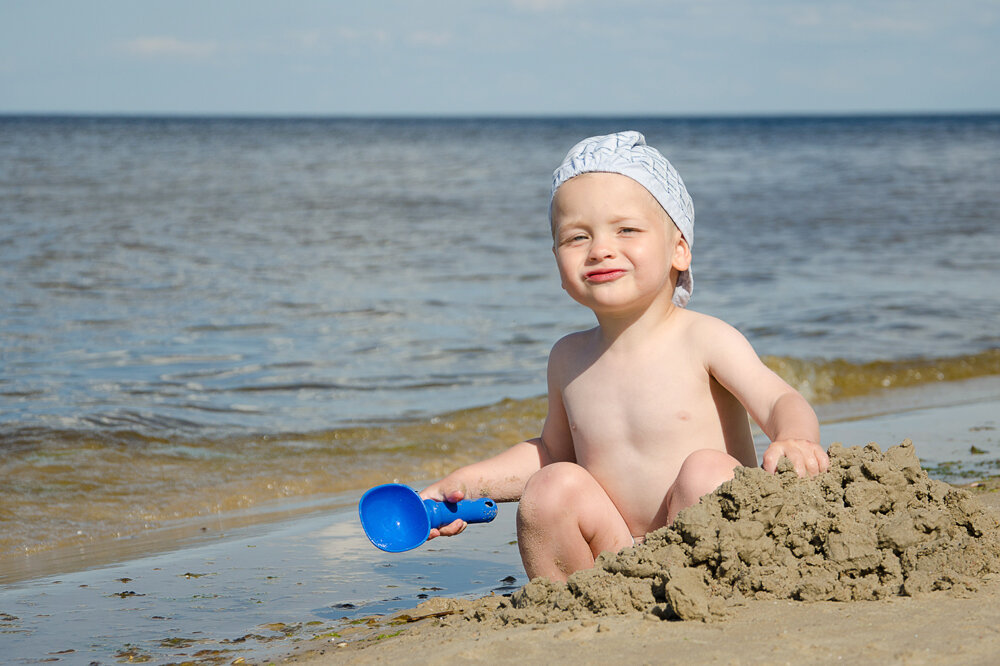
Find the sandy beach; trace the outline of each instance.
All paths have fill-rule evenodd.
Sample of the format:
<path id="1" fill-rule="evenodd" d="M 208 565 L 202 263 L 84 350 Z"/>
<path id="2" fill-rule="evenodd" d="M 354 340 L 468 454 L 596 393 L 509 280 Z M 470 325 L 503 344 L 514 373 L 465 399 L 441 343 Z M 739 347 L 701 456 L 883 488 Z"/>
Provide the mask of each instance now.
<path id="1" fill-rule="evenodd" d="M 497 628 L 473 622 L 447 622 L 448 616 L 434 617 L 464 604 L 431 601 L 413 610 L 384 618 L 376 623 L 299 644 L 284 657 L 286 663 L 314 664 L 425 663 L 702 663 L 773 663 L 994 664 L 1000 648 L 1000 576 L 984 577 L 976 591 L 940 591 L 873 601 L 832 602 L 770 601 L 750 600 L 730 608 L 728 617 L 717 621 L 665 621 L 646 613 Z M 1000 479 L 995 478 L 969 489 L 996 519 L 1000 519 Z"/>
<path id="2" fill-rule="evenodd" d="M 959 598 L 940 591 L 923 597 L 852 603 L 820 602 L 814 603 L 765 601 L 749 602 L 722 623 L 666 622 L 641 616 L 625 616 L 496 630 L 436 627 L 431 619 L 404 628 L 388 627 L 371 637 L 339 647 L 330 638 L 301 646 L 286 659 L 287 663 L 321 664 L 424 663 L 546 663 L 569 664 L 612 663 L 658 663 L 779 664 L 784 663 L 995 664 L 1000 645 L 998 587 L 995 580 L 978 593 Z M 376 637 L 400 631 L 398 635 L 382 639 Z"/>

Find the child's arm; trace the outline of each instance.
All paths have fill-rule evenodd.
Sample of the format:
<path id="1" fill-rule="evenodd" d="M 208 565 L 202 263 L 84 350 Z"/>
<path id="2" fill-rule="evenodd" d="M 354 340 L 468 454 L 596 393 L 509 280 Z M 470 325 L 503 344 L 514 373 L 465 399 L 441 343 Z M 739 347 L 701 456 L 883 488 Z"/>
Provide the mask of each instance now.
<path id="1" fill-rule="evenodd" d="M 489 497 L 498 501 L 518 501 L 529 478 L 542 467 L 553 462 L 573 459 L 572 441 L 559 386 L 555 378 L 559 365 L 558 343 L 550 356 L 548 367 L 548 412 L 540 437 L 522 442 L 491 458 L 462 467 L 424 489 L 420 493 L 421 498 L 452 502 L 483 497 Z M 452 536 L 464 530 L 466 523 L 459 519 L 448 525 L 431 530 L 430 538 L 438 536 Z"/>
<path id="2" fill-rule="evenodd" d="M 813 476 L 828 469 L 830 459 L 820 445 L 818 419 L 810 405 L 799 393 L 763 364 L 747 340 L 734 328 L 718 320 L 710 319 L 696 337 L 702 346 L 709 372 L 744 405 L 750 415 L 772 442 L 763 456 L 762 466 L 767 471 L 774 472 L 781 457 L 788 457 L 799 476 Z"/>
<path id="3" fill-rule="evenodd" d="M 545 454 L 541 437 L 519 443 L 493 457 L 462 467 L 424 489 L 420 494 L 425 499 L 454 502 L 464 499 L 473 499 L 481 497 L 489 497 L 497 501 L 515 501 L 519 499 L 527 479 L 545 463 Z"/>
<path id="4" fill-rule="evenodd" d="M 452 502 L 483 497 L 489 497 L 497 501 L 514 501 L 519 499 L 529 477 L 545 464 L 546 458 L 541 438 L 522 442 L 493 457 L 462 467 L 419 492 L 421 498 Z M 460 519 L 439 528 L 432 528 L 428 538 L 457 535 L 463 531 L 467 524 Z"/>

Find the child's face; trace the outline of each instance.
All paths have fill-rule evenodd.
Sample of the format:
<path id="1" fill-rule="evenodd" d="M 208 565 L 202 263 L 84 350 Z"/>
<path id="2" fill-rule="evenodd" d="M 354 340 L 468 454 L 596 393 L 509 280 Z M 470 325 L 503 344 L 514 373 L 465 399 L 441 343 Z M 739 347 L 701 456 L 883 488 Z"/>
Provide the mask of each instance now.
<path id="1" fill-rule="evenodd" d="M 586 173 L 569 180 L 558 189 L 552 203 L 554 249 L 563 287 L 574 299 L 600 314 L 610 314 L 648 305 L 660 297 L 671 302 L 677 272 L 686 270 L 690 262 L 690 250 L 679 231 L 653 196 L 637 182 L 623 175 L 610 173 Z"/>

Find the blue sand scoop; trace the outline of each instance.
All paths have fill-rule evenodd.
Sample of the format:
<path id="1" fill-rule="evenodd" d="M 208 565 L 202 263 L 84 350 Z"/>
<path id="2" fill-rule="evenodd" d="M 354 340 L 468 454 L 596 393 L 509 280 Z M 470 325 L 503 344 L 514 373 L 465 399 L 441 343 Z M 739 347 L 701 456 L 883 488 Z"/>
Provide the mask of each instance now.
<path id="1" fill-rule="evenodd" d="M 491 522 L 497 515 L 497 504 L 491 499 L 463 500 L 456 503 L 423 500 L 413 489 L 401 484 L 384 484 L 372 488 L 365 492 L 359 503 L 359 513 L 362 526 L 369 540 L 379 549 L 389 552 L 402 552 L 418 547 L 428 539 L 431 529 L 446 525 L 459 518 L 469 523 Z"/>

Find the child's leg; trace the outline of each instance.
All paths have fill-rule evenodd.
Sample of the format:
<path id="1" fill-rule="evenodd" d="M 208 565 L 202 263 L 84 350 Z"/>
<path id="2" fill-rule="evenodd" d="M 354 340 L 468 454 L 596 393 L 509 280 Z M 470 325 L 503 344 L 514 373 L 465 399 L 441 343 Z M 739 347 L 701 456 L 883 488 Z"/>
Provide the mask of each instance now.
<path id="1" fill-rule="evenodd" d="M 723 483 L 733 478 L 735 468 L 742 465 L 739 461 L 725 452 L 712 449 L 703 449 L 691 453 L 684 461 L 676 479 L 667 494 L 667 524 L 672 524 L 677 515 L 681 510 L 697 503 L 701 497 L 715 490 Z"/>
<path id="2" fill-rule="evenodd" d="M 624 520 L 600 484 L 582 467 L 573 463 L 560 462 L 545 466 L 529 479 L 522 494 L 517 515 L 518 542 L 524 566 L 529 578 L 543 576 L 558 581 L 564 581 L 570 573 L 593 566 L 596 555 L 606 550 L 614 552 L 632 544 L 632 537 Z"/>

